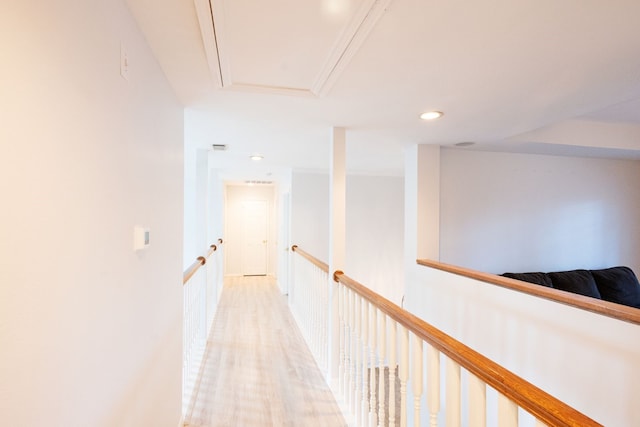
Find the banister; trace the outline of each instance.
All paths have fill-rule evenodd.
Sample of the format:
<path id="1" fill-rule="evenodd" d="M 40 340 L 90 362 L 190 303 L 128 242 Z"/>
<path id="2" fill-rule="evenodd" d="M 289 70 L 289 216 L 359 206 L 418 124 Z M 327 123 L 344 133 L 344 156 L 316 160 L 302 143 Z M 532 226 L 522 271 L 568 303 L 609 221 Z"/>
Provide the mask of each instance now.
<path id="1" fill-rule="evenodd" d="M 190 279 L 197 271 L 201 266 L 206 264 L 207 259 L 217 250 L 217 246 L 214 244 L 210 245 L 210 246 L 206 256 L 198 256 L 194 262 L 184 271 L 183 276 L 183 285 L 187 283 Z M 223 243 L 222 239 L 218 239 L 219 244 Z"/>
<path id="2" fill-rule="evenodd" d="M 210 248 L 207 254 L 207 258 L 213 254 L 217 249 L 217 246 L 215 244 L 211 244 L 213 245 L 210 245 Z"/>
<path id="3" fill-rule="evenodd" d="M 329 268 L 328 264 L 324 263 L 298 247 L 297 245 L 293 245 L 291 249 L 292 249 L 292 251 L 297 253 L 319 268 L 323 271 L 327 273 L 328 273 L 329 269 Z"/>
<path id="4" fill-rule="evenodd" d="M 487 358 L 414 315 L 410 313 L 346 275 L 340 271 L 335 271 L 334 280 L 349 288 L 373 304 L 381 311 L 454 361 L 488 385 L 496 390 L 547 425 L 552 426 L 602 426 L 600 424 Z M 296 247 L 297 252 L 302 251 Z"/>
<path id="5" fill-rule="evenodd" d="M 538 297 L 543 298 L 624 321 L 635 324 L 640 324 L 640 310 L 635 308 L 602 300 L 592 298 L 522 281 L 453 265 L 425 259 L 418 259 L 417 264 L 481 281 Z"/>
<path id="6" fill-rule="evenodd" d="M 183 285 L 187 283 L 191 277 L 195 274 L 200 267 L 206 263 L 206 258 L 202 256 L 199 256 L 184 273 L 183 276 Z"/>

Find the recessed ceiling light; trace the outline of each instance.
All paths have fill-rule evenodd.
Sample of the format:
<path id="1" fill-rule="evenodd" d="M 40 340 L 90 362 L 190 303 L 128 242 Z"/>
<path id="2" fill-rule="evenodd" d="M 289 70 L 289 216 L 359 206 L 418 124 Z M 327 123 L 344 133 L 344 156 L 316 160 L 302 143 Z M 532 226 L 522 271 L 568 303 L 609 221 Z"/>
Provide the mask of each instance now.
<path id="1" fill-rule="evenodd" d="M 420 117 L 423 120 L 434 120 L 439 118 L 443 116 L 443 113 L 439 111 L 429 111 L 421 114 Z"/>
<path id="2" fill-rule="evenodd" d="M 263 159 L 263 156 L 258 154 L 255 154 L 250 156 L 250 159 L 254 161 L 259 161 Z"/>

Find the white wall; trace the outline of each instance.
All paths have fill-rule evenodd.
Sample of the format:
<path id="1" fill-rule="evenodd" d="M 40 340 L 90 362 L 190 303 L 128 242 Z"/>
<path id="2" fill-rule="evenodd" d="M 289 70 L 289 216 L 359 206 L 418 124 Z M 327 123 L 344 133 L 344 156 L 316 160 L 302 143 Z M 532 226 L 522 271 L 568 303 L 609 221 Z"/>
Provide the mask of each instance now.
<path id="1" fill-rule="evenodd" d="M 122 1 L 21 1 L 0 4 L 0 49 L 4 58 L 0 73 L 0 145 L 0 192 L 3 201 L 0 216 L 0 416 L 3 425 L 22 426 L 176 426 L 180 420 L 181 402 L 182 255 L 183 111 Z M 145 252 L 133 253 L 133 227 L 137 224 L 151 228 L 151 245 Z M 126 81 L 119 76 L 121 42 L 129 53 L 130 79 Z"/>
<path id="2" fill-rule="evenodd" d="M 402 299 L 404 283 L 403 246 L 404 238 L 404 180 L 400 177 L 384 177 L 349 175 L 347 179 L 346 230 L 346 257 L 345 272 L 371 289 L 398 304 Z"/>
<path id="3" fill-rule="evenodd" d="M 218 245 L 218 239 L 222 238 L 224 241 L 224 183 L 218 175 L 216 170 L 210 168 L 209 173 L 209 185 L 208 189 L 209 203 L 209 225 L 207 228 L 207 232 L 209 245 L 214 244 Z"/>
<path id="4" fill-rule="evenodd" d="M 407 272 L 408 282 L 412 284 L 407 291 L 406 299 L 407 309 L 443 331 L 476 350 L 602 424 L 608 426 L 635 426 L 640 418 L 638 368 L 640 357 L 640 326 L 496 286 L 488 285 L 475 280 L 420 266 L 415 265 Z"/>
<path id="5" fill-rule="evenodd" d="M 242 220 L 243 216 L 242 203 L 246 201 L 252 201 L 263 200 L 268 202 L 268 237 L 267 260 L 267 274 L 275 276 L 277 271 L 277 206 L 275 202 L 275 191 L 274 186 L 252 185 L 226 185 L 225 207 L 226 211 L 225 216 L 225 275 L 243 275 L 243 249 L 242 242 L 243 229 Z"/>
<path id="6" fill-rule="evenodd" d="M 291 239 L 291 171 L 289 170 L 278 183 L 277 188 L 277 200 L 278 236 L 277 240 L 278 266 L 278 284 L 280 289 L 283 294 L 288 294 L 289 290 L 290 273 L 289 255 L 292 244 Z"/>
<path id="7" fill-rule="evenodd" d="M 198 257 L 204 255 L 215 241 L 208 240 L 210 236 L 211 224 L 210 199 L 213 190 L 210 186 L 208 159 L 208 151 L 192 147 L 190 143 L 185 141 L 184 156 L 185 160 L 184 165 L 184 197 L 183 256 L 183 269 L 187 269 Z M 185 132 L 185 139 L 189 133 Z"/>
<path id="8" fill-rule="evenodd" d="M 441 261 L 489 272 L 500 273 L 507 271 L 549 271 L 580 268 L 593 269 L 619 265 L 628 265 L 640 274 L 640 192 L 640 162 L 634 161 L 545 156 L 540 155 L 497 153 L 442 149 L 441 171 Z"/>
<path id="9" fill-rule="evenodd" d="M 292 176 L 291 205 L 291 242 L 322 261 L 328 263 L 329 257 L 329 174 L 294 172 Z"/>

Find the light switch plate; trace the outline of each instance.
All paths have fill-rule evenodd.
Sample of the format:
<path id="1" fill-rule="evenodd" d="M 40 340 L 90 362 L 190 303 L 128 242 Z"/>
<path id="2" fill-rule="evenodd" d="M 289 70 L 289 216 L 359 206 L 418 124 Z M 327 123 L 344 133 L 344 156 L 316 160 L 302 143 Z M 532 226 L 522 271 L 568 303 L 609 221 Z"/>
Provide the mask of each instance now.
<path id="1" fill-rule="evenodd" d="M 146 249 L 150 244 L 150 229 L 140 226 L 134 226 L 134 250 L 138 251 L 139 250 Z"/>

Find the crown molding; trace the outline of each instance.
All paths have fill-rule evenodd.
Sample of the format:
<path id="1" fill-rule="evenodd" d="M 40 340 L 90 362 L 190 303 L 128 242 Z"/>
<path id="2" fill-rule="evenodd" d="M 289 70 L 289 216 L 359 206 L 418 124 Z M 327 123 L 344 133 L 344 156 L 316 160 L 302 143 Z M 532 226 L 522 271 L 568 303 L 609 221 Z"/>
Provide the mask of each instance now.
<path id="1" fill-rule="evenodd" d="M 226 22 L 224 10 L 225 0 L 194 0 L 204 48 L 212 78 L 219 88 L 249 92 L 277 94 L 310 97 L 319 97 L 327 94 L 337 79 L 360 48 L 367 37 L 389 5 L 392 0 L 364 0 L 340 35 L 310 88 L 296 88 L 255 84 L 248 82 L 235 82 L 231 73 L 231 69 L 228 52 L 228 45 L 225 41 L 225 28 Z"/>
<path id="2" fill-rule="evenodd" d="M 335 82 L 355 55 L 390 4 L 392 0 L 365 0 L 361 5 L 352 18 L 350 22 L 344 29 L 341 35 L 311 88 L 311 92 L 318 96 L 322 96 L 328 93 Z"/>

